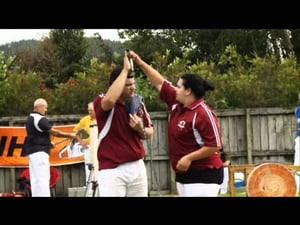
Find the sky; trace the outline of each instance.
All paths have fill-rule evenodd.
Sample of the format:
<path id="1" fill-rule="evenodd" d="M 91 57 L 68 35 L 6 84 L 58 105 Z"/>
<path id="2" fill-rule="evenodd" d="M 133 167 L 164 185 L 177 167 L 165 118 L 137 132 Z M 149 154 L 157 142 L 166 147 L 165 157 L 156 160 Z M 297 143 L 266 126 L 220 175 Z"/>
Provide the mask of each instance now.
<path id="1" fill-rule="evenodd" d="M 22 40 L 28 40 L 32 39 L 39 40 L 43 37 L 48 36 L 50 29 L 0 29 L 0 45 L 9 44 L 7 43 L 16 42 Z M 114 41 L 120 41 L 119 37 L 118 36 L 117 29 L 85 29 L 85 35 L 86 37 L 90 37 L 94 36 L 93 34 L 98 32 L 101 35 L 102 39 L 108 39 Z"/>

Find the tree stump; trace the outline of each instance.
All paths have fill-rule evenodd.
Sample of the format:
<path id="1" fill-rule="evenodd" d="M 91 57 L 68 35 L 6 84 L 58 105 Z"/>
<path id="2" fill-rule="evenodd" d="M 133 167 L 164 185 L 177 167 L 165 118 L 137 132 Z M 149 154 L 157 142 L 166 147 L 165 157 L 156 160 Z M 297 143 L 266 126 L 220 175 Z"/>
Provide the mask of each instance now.
<path id="1" fill-rule="evenodd" d="M 247 196 L 252 197 L 295 197 L 297 194 L 297 190 L 295 177 L 293 172 L 286 166 L 282 164 L 278 163 L 264 163 L 255 167 L 249 174 L 247 180 L 246 186 L 246 190 Z"/>

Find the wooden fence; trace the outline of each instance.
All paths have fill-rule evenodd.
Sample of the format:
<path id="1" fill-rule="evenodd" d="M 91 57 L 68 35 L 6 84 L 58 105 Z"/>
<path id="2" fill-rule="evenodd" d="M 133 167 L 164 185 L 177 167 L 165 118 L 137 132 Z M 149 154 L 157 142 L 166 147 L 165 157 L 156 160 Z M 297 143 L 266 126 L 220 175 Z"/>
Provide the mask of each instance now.
<path id="1" fill-rule="evenodd" d="M 257 108 L 253 109 L 219 110 L 216 111 L 219 116 L 224 143 L 224 150 L 230 153 L 233 165 L 246 164 L 256 164 L 265 161 L 273 161 L 287 163 L 291 163 L 294 159 L 294 142 L 296 135 L 297 122 L 294 109 L 274 108 Z M 148 173 L 148 184 L 150 193 L 157 195 L 164 194 L 175 193 L 174 174 L 170 166 L 168 152 L 167 130 L 168 116 L 168 112 L 150 112 L 155 128 L 154 136 L 151 140 L 143 141 L 147 150 L 145 161 Z M 68 188 L 84 186 L 85 179 L 84 174 L 84 165 L 81 163 L 71 165 L 59 166 L 58 168 L 61 173 L 61 178 L 56 187 L 56 196 L 68 196 Z M 0 192 L 4 192 L 19 191 L 16 180 L 24 168 L 0 168 Z M 77 123 L 83 115 L 62 115 L 58 116 L 47 116 L 54 125 L 73 124 Z M 23 126 L 27 117 L 4 117 L 0 119 L 0 126 Z"/>

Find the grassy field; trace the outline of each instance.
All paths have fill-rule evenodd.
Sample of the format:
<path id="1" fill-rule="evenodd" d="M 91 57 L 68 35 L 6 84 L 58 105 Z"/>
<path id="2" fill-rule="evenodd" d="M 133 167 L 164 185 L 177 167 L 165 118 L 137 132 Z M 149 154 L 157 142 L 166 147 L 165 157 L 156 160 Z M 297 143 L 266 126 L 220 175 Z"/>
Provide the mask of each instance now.
<path id="1" fill-rule="evenodd" d="M 240 187 L 236 188 L 236 193 L 235 197 L 247 197 L 245 187 Z M 178 195 L 174 194 L 160 194 L 160 195 L 156 193 L 154 193 L 149 196 L 151 197 L 178 197 Z M 219 197 L 231 197 L 230 194 L 229 190 L 226 194 L 219 194 L 218 198 Z M 298 197 L 300 197 L 300 191 L 297 196 Z"/>
<path id="2" fill-rule="evenodd" d="M 246 197 L 246 192 L 245 187 L 240 187 L 236 188 L 236 197 Z M 219 197 L 231 197 L 229 191 L 225 194 L 219 194 Z"/>
<path id="3" fill-rule="evenodd" d="M 148 197 L 178 197 L 178 195 L 176 194 L 170 194 L 160 193 L 162 194 L 156 193 L 150 193 L 150 196 Z M 246 197 L 245 187 L 238 187 L 240 188 L 236 188 L 236 197 Z M 230 193 L 228 192 L 225 194 L 219 194 L 219 197 L 230 197 Z"/>
<path id="4" fill-rule="evenodd" d="M 236 196 L 234 197 L 247 197 L 245 189 L 245 187 L 238 187 L 240 188 L 236 188 Z M 231 197 L 229 192 L 225 194 L 220 194 L 219 197 Z M 300 197 L 300 192 L 297 193 L 299 194 L 295 197 Z"/>

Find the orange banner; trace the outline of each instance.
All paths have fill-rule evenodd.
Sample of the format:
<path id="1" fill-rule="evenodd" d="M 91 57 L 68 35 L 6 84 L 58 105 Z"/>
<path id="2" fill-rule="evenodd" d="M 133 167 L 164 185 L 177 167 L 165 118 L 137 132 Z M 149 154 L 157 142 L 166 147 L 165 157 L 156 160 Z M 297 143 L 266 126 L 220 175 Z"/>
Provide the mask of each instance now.
<path id="1" fill-rule="evenodd" d="M 23 148 L 26 135 L 26 131 L 25 127 L 0 127 L 0 167 L 28 167 L 28 157 L 24 155 Z M 80 145 L 71 143 L 71 139 L 54 137 L 53 136 L 52 141 L 55 145 L 51 150 L 50 155 L 50 163 L 52 166 L 56 166 L 72 164 L 80 163 L 84 162 L 84 152 L 81 150 Z M 67 132 L 73 132 L 74 125 L 63 125 L 59 126 L 53 126 L 57 129 Z"/>

